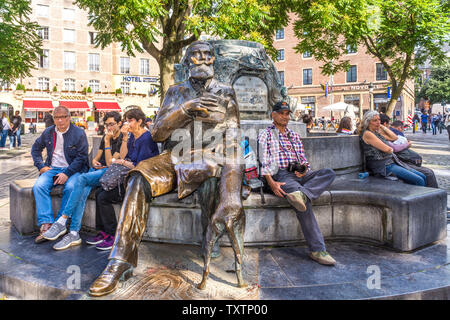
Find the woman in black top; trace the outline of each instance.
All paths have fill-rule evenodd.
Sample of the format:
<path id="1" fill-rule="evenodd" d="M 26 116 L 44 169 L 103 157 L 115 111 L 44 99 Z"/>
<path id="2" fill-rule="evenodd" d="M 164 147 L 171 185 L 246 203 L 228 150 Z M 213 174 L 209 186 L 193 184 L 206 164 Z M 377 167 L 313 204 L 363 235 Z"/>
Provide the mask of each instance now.
<path id="1" fill-rule="evenodd" d="M 402 162 L 393 154 L 393 150 L 388 144 L 386 139 L 381 133 L 382 130 L 388 140 L 393 141 L 397 140 L 397 136 L 390 130 L 381 124 L 379 113 L 376 111 L 368 111 L 364 116 L 359 129 L 359 133 L 361 140 L 367 167 L 370 170 L 375 174 L 383 176 L 388 176 L 393 175 L 407 183 L 421 186 L 425 186 L 427 181 L 425 175 L 411 168 Z"/>

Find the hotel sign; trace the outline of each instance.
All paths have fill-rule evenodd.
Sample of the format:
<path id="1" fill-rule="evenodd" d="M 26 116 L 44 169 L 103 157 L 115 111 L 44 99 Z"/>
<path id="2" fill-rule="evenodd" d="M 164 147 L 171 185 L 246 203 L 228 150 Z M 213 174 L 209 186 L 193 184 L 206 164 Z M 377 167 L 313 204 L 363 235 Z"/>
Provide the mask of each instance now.
<path id="1" fill-rule="evenodd" d="M 139 82 L 156 83 L 160 80 L 159 79 L 158 77 L 149 77 L 131 76 L 123 76 L 122 79 L 122 81 L 127 82 Z"/>
<path id="2" fill-rule="evenodd" d="M 369 86 L 367 85 L 358 85 L 354 86 L 350 86 L 350 90 L 354 91 L 361 90 L 369 90 Z M 373 85 L 373 89 L 378 89 L 379 87 L 379 85 Z"/>

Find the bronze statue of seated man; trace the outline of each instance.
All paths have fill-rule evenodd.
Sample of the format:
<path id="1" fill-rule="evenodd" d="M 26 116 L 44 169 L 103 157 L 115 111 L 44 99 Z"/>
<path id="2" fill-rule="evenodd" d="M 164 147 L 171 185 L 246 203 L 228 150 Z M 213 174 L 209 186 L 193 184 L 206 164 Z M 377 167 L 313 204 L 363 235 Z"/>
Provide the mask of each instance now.
<path id="1" fill-rule="evenodd" d="M 236 269 L 239 286 L 245 286 L 240 271 L 243 253 L 243 237 L 245 221 L 241 195 L 243 167 L 237 159 L 239 144 L 239 113 L 235 93 L 231 86 L 215 81 L 213 64 L 215 59 L 212 46 L 207 42 L 194 42 L 187 50 L 185 63 L 190 73 L 189 79 L 169 88 L 154 123 L 152 137 L 155 142 L 163 142 L 163 152 L 159 155 L 141 162 L 128 175 L 127 188 L 121 210 L 114 244 L 109 258 L 109 262 L 103 272 L 90 287 L 89 294 L 93 296 L 107 295 L 115 290 L 120 279 L 125 279 L 132 274 L 131 269 L 137 266 L 139 245 L 146 228 L 150 203 L 153 198 L 170 192 L 178 188 L 178 198 L 184 198 L 199 188 L 202 210 L 202 216 L 208 215 L 211 227 L 204 231 L 206 241 L 204 247 L 205 268 L 203 282 L 198 286 L 204 288 L 211 251 L 215 241 L 221 235 L 213 225 L 222 225 L 222 233 L 228 230 L 236 256 Z M 176 130 L 185 130 L 180 133 L 190 137 L 190 148 L 179 154 L 180 143 L 171 137 Z M 204 132 L 213 132 L 222 138 L 211 150 L 205 151 L 211 145 L 210 141 L 202 142 Z M 206 156 L 226 150 L 225 157 Z M 213 201 L 210 193 L 217 190 L 218 199 Z M 200 124 L 200 138 L 194 135 L 199 132 L 194 127 Z"/>

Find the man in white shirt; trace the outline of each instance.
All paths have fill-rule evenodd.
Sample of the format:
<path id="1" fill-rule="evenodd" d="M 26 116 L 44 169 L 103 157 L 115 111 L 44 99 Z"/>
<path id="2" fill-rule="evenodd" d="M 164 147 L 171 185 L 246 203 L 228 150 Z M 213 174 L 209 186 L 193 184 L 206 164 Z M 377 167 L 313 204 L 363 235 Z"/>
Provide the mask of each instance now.
<path id="1" fill-rule="evenodd" d="M 77 127 L 71 123 L 70 112 L 66 107 L 60 106 L 54 109 L 54 115 L 55 125 L 48 127 L 34 143 L 32 149 L 32 154 L 35 166 L 39 169 L 40 175 L 33 187 L 33 192 L 36 202 L 37 223 L 40 228 L 40 234 L 35 240 L 36 244 L 47 240 L 54 240 L 67 231 L 66 226 L 66 222 L 68 217 L 64 215 L 64 210 L 70 195 L 76 184 L 79 173 L 87 172 L 89 167 L 88 160 L 88 144 L 86 135 L 83 129 Z M 64 186 L 61 207 L 55 221 L 53 214 L 50 192 L 53 187 L 60 184 Z M 52 227 L 55 235 L 54 239 L 44 238 L 42 235 Z M 42 158 L 42 152 L 44 148 L 47 149 L 47 158 L 45 163 Z M 74 235 L 74 245 L 82 243 L 78 235 Z"/>
<path id="2" fill-rule="evenodd" d="M 5 148 L 6 141 L 6 137 L 8 136 L 10 137 L 10 150 L 12 147 L 13 141 L 12 136 L 9 136 L 9 132 L 9 131 L 11 128 L 11 126 L 8 118 L 5 111 L 2 113 L 2 117 L 0 120 L 2 124 L 2 129 L 0 133 L 1 133 L 0 140 L 0 148 Z"/>
<path id="3" fill-rule="evenodd" d="M 444 115 L 445 119 L 444 124 L 448 132 L 449 139 L 450 141 L 450 113 L 446 113 L 448 114 Z"/>

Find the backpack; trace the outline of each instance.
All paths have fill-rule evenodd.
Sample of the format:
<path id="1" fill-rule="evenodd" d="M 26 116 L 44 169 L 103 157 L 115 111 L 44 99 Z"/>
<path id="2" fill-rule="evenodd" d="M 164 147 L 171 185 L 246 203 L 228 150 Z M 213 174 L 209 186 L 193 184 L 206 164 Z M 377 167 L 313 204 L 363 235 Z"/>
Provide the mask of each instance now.
<path id="1" fill-rule="evenodd" d="M 0 132 L 3 131 L 3 118 L 1 118 L 0 121 Z"/>
<path id="2" fill-rule="evenodd" d="M 259 161 L 259 157 L 255 154 L 251 147 L 249 143 L 248 137 L 245 137 L 245 139 L 241 141 L 241 146 L 243 150 L 245 164 L 244 177 L 243 184 L 249 186 L 252 191 L 259 191 L 261 196 L 261 200 L 262 204 L 265 204 L 264 191 L 264 183 L 260 175 L 260 167 L 261 165 Z"/>

